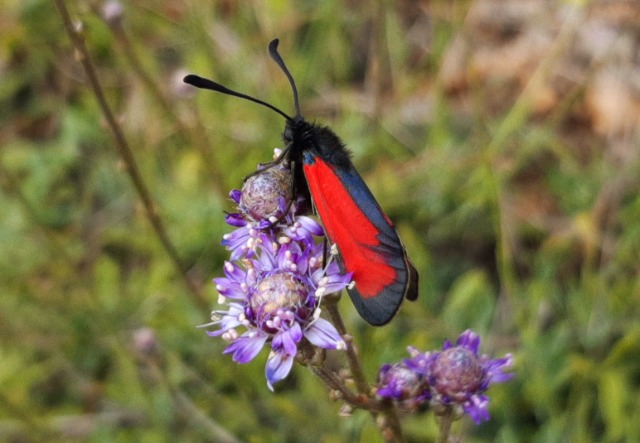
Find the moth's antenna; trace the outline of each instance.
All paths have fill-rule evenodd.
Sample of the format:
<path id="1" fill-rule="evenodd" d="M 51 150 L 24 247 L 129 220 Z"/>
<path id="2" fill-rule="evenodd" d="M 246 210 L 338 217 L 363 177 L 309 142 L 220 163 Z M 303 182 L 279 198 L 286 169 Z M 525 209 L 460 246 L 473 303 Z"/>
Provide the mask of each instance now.
<path id="1" fill-rule="evenodd" d="M 198 88 L 210 90 L 228 95 L 234 96 L 251 101 L 266 107 L 280 114 L 288 121 L 292 121 L 293 119 L 285 113 L 276 107 L 264 101 L 230 89 L 214 81 L 191 74 L 184 77 L 183 81 L 186 83 Z"/>
<path id="2" fill-rule="evenodd" d="M 288 69 L 285 64 L 277 49 L 279 43 L 279 39 L 275 39 L 270 42 L 268 47 L 269 53 L 271 57 L 278 65 L 284 73 L 288 79 L 292 89 L 293 93 L 295 110 L 296 112 L 296 117 L 300 117 L 301 115 L 297 88 L 294 80 Z"/>

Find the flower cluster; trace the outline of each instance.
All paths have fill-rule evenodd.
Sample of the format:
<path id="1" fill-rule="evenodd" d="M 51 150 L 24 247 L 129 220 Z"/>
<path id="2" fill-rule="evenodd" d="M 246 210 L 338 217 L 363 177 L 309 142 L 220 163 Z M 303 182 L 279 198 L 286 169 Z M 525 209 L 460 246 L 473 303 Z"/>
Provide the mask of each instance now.
<path id="1" fill-rule="evenodd" d="M 228 309 L 213 311 L 210 326 L 219 326 L 217 330 L 207 332 L 212 336 L 220 336 L 231 344 L 223 352 L 231 355 L 237 363 L 246 363 L 252 360 L 267 343 L 272 349 L 266 367 L 266 377 L 269 388 L 287 376 L 291 369 L 301 341 L 305 339 L 313 345 L 327 349 L 346 349 L 346 343 L 331 323 L 320 317 L 320 301 L 324 295 L 340 291 L 350 283 L 351 274 L 342 275 L 336 262 L 329 257 L 328 263 L 324 263 L 324 246 L 315 240 L 323 235 L 322 227 L 311 218 L 296 213 L 304 202 L 292 199 L 290 171 L 286 166 L 277 164 L 261 168 L 246 180 L 241 190 L 231 190 L 230 197 L 237 204 L 239 213 L 227 214 L 226 221 L 237 229 L 223 237 L 223 244 L 230 250 L 231 258 L 224 266 L 224 277 L 213 279 L 222 303 L 226 304 Z M 244 332 L 238 332 L 238 328 L 243 328 Z"/>
<path id="2" fill-rule="evenodd" d="M 399 407 L 405 410 L 413 410 L 429 406 L 438 414 L 450 412 L 459 417 L 466 413 L 478 424 L 489 419 L 488 405 L 489 399 L 484 393 L 491 384 L 509 380 L 514 374 L 502 372 L 512 365 L 512 357 L 508 353 L 503 359 L 491 359 L 487 356 L 478 354 L 481 338 L 470 329 L 460 335 L 455 345 L 447 340 L 441 351 L 427 352 L 423 353 L 412 347 L 408 350 L 411 357 L 393 365 L 382 365 L 378 375 L 378 396 L 394 400 Z"/>

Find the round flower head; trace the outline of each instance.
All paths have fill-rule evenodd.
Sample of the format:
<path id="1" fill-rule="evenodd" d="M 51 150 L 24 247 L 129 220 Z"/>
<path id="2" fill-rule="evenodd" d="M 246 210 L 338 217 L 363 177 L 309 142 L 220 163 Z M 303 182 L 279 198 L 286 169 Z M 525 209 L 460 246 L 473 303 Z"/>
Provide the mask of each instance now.
<path id="1" fill-rule="evenodd" d="M 225 263 L 225 277 L 214 279 L 218 292 L 226 299 L 230 299 L 228 310 L 214 311 L 210 325 L 220 326 L 218 330 L 208 333 L 212 336 L 221 336 L 232 343 L 225 349 L 224 354 L 233 354 L 233 360 L 239 363 L 246 363 L 252 360 L 266 344 L 270 343 L 272 351 L 266 365 L 266 376 L 269 388 L 275 383 L 288 375 L 297 352 L 297 347 L 303 337 L 315 346 L 327 349 L 346 349 L 346 344 L 332 324 L 320 317 L 319 303 L 323 294 L 340 291 L 350 283 L 351 275 L 341 275 L 336 262 L 322 268 L 322 248 L 307 244 L 302 246 L 299 242 L 272 243 L 263 238 L 263 245 L 252 258 L 243 259 L 241 264 Z M 241 327 L 246 330 L 241 335 L 236 329 Z"/>
<path id="2" fill-rule="evenodd" d="M 454 347 L 448 340 L 444 344 L 442 352 L 434 352 L 427 359 L 426 372 L 432 391 L 431 405 L 437 410 L 443 408 L 451 408 L 456 415 L 468 414 L 478 424 L 489 419 L 488 405 L 489 399 L 484 393 L 492 383 L 508 381 L 514 374 L 502 372 L 512 365 L 512 358 L 510 354 L 501 359 L 491 359 L 487 356 L 479 354 L 480 337 L 470 329 L 460 335 Z"/>
<path id="3" fill-rule="evenodd" d="M 241 212 L 247 219 L 258 222 L 265 220 L 276 220 L 284 215 L 286 209 L 292 198 L 291 172 L 289 168 L 284 165 L 279 164 L 274 166 L 265 168 L 252 175 L 246 179 L 243 185 L 238 205 Z"/>
<path id="4" fill-rule="evenodd" d="M 269 167 L 259 167 L 257 172 L 249 177 L 244 184 L 242 190 L 232 190 L 229 195 L 238 207 L 238 212 L 226 215 L 226 222 L 237 229 L 230 233 L 224 235 L 222 243 L 231 253 L 231 260 L 237 260 L 244 256 L 251 257 L 263 240 L 263 234 L 267 233 L 272 237 L 283 231 L 290 239 L 297 240 L 313 241 L 313 237 L 324 235 L 321 226 L 309 217 L 297 215 L 302 206 L 302 200 L 299 198 L 292 201 L 291 171 L 286 164 L 277 164 Z"/>
<path id="5" fill-rule="evenodd" d="M 381 367 L 378 374 L 378 388 L 376 392 L 379 397 L 388 398 L 393 399 L 401 409 L 408 411 L 416 410 L 426 403 L 431 397 L 428 384 L 424 376 L 412 368 L 405 362 L 401 362 L 392 365 L 386 364 Z"/>

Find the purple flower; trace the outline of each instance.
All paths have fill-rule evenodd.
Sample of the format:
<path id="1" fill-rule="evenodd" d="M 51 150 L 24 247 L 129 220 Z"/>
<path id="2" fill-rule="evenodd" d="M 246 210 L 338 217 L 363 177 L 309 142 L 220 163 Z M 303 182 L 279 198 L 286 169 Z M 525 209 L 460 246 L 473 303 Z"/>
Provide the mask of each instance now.
<path id="1" fill-rule="evenodd" d="M 405 362 L 401 362 L 392 365 L 386 364 L 381 367 L 378 374 L 378 384 L 377 395 L 384 398 L 389 398 L 395 401 L 398 406 L 403 410 L 410 411 L 418 409 L 430 399 L 431 395 L 428 383 L 423 375 L 412 368 Z"/>
<path id="2" fill-rule="evenodd" d="M 428 376 L 433 396 L 431 400 L 431 406 L 439 405 L 452 408 L 457 415 L 468 414 L 478 424 L 489 419 L 488 405 L 489 399 L 484 393 L 491 384 L 506 381 L 513 377 L 513 373 L 504 373 L 512 364 L 512 357 L 509 353 L 503 359 L 491 359 L 487 356 L 479 353 L 480 337 L 471 330 L 467 330 L 460 335 L 454 347 L 448 340 L 444 343 L 443 351 L 434 353 L 430 358 L 430 362 Z"/>
<path id="3" fill-rule="evenodd" d="M 290 240 L 312 242 L 315 236 L 320 236 L 324 234 L 321 226 L 311 218 L 297 214 L 304 205 L 301 198 L 292 200 L 291 174 L 289 168 L 285 165 L 278 164 L 270 167 L 261 166 L 256 173 L 247 178 L 241 190 L 232 190 L 229 195 L 231 199 L 237 206 L 238 212 L 229 214 L 224 218 L 228 225 L 235 226 L 236 230 L 223 236 L 222 245 L 231 251 L 231 260 L 237 260 L 244 256 L 251 257 L 263 241 L 265 233 L 274 239 L 282 231 Z"/>
<path id="4" fill-rule="evenodd" d="M 246 363 L 252 360 L 266 343 L 270 342 L 272 351 L 267 363 L 266 375 L 269 388 L 288 374 L 297 353 L 297 347 L 303 337 L 312 344 L 325 349 L 346 349 L 346 344 L 332 324 L 320 317 L 319 303 L 324 294 L 341 290 L 349 284 L 351 275 L 341 275 L 335 261 L 322 269 L 322 249 L 315 246 L 292 241 L 279 244 L 264 241 L 252 258 L 242 260 L 241 265 L 226 261 L 224 270 L 226 276 L 214 279 L 218 293 L 229 301 L 227 310 L 214 311 L 210 325 L 220 326 L 218 330 L 208 333 L 212 336 L 221 336 L 232 343 L 223 352 L 233 355 L 233 360 L 239 363 Z M 236 330 L 241 327 L 246 330 L 241 335 Z"/>
<path id="5" fill-rule="evenodd" d="M 218 326 L 217 330 L 208 332 L 209 336 L 220 336 L 231 344 L 223 351 L 239 363 L 249 363 L 267 343 L 272 348 L 265 369 L 268 387 L 273 390 L 273 384 L 285 378 L 291 370 L 300 342 L 304 339 L 316 346 L 326 349 L 346 349 L 346 343 L 332 324 L 320 317 L 320 303 L 323 295 L 343 290 L 351 282 L 351 274 L 342 275 L 337 264 L 334 260 L 323 266 L 324 247 L 314 241 L 324 233 L 319 224 L 309 217 L 295 215 L 299 202 L 289 202 L 285 189 L 291 189 L 290 177 L 285 181 L 281 175 L 289 170 L 277 165 L 262 170 L 248 179 L 242 191 L 232 191 L 230 197 L 238 205 L 239 213 L 227 215 L 227 222 L 238 229 L 224 236 L 223 243 L 231 252 L 231 261 L 225 262 L 224 277 L 215 278 L 214 282 L 226 309 L 212 312 L 212 322 L 205 326 Z"/>
<path id="6" fill-rule="evenodd" d="M 484 393 L 491 384 L 509 380 L 514 374 L 502 372 L 512 365 L 512 358 L 509 354 L 501 359 L 491 359 L 487 356 L 479 354 L 480 337 L 469 329 L 460 335 L 454 347 L 448 340 L 444 343 L 443 350 L 423 353 L 412 347 L 408 349 L 411 357 L 398 364 L 382 366 L 379 373 L 379 387 L 377 392 L 379 396 L 393 399 L 402 409 L 416 409 L 422 405 L 432 407 L 437 414 L 452 412 L 458 417 L 466 413 L 478 424 L 489 419 L 488 405 L 489 399 Z"/>

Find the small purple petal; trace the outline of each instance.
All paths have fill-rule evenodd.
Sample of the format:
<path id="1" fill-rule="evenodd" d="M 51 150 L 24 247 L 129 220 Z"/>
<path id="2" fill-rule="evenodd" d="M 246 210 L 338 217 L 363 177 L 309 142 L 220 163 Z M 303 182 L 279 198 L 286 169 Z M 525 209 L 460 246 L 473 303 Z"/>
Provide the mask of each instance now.
<path id="1" fill-rule="evenodd" d="M 321 287 L 324 288 L 324 294 L 330 294 L 342 291 L 345 288 L 351 283 L 353 273 L 348 273 L 346 274 L 338 274 L 328 275 L 321 279 L 322 284 Z"/>
<path id="2" fill-rule="evenodd" d="M 296 218 L 296 222 L 306 231 L 316 236 L 320 236 L 325 235 L 322 226 L 318 222 L 311 218 L 306 216 L 300 216 Z"/>
<path id="3" fill-rule="evenodd" d="M 227 214 L 225 217 L 225 222 L 230 225 L 236 227 L 244 227 L 247 223 L 245 219 L 243 218 L 241 214 L 235 213 L 231 213 L 233 214 Z"/>
<path id="4" fill-rule="evenodd" d="M 294 357 L 283 352 L 273 352 L 270 356 L 266 364 L 265 373 L 269 389 L 273 392 L 273 384 L 285 378 L 289 373 L 293 365 Z"/>
<path id="5" fill-rule="evenodd" d="M 246 274 L 244 270 L 238 266 L 230 262 L 225 261 L 223 269 L 226 277 L 236 282 L 240 282 L 244 281 L 245 275 Z"/>
<path id="6" fill-rule="evenodd" d="M 291 337 L 295 343 L 298 343 L 302 339 L 303 335 L 301 327 L 299 323 L 298 322 L 294 322 L 289 330 Z"/>
<path id="7" fill-rule="evenodd" d="M 415 371 L 415 372 L 424 376 L 430 375 L 429 372 L 431 371 L 433 364 L 437 359 L 440 352 L 433 352 L 419 353 L 416 348 L 410 347 L 409 352 L 410 354 L 415 355 L 413 358 L 403 360 L 404 363 L 411 369 Z"/>
<path id="8" fill-rule="evenodd" d="M 329 322 L 319 317 L 315 322 L 308 327 L 304 332 L 304 336 L 313 344 L 324 349 L 346 349 L 346 344 L 343 339 L 333 325 Z"/>
<path id="9" fill-rule="evenodd" d="M 278 333 L 273 339 L 273 349 L 279 352 L 281 351 L 291 356 L 295 356 L 297 352 L 297 344 L 302 337 L 300 326 L 297 322 L 294 322 L 291 329 Z"/>
<path id="10" fill-rule="evenodd" d="M 231 329 L 241 326 L 242 322 L 239 320 L 239 316 L 243 313 L 243 309 L 241 304 L 236 303 L 229 303 L 229 310 L 219 321 L 213 322 L 220 325 L 220 329 L 215 331 L 208 331 L 207 334 L 212 337 L 221 335 Z"/>
<path id="11" fill-rule="evenodd" d="M 513 362 L 512 354 L 507 354 L 505 358 L 499 359 L 494 359 L 489 362 L 486 367 L 486 375 L 489 380 L 489 383 L 497 383 L 507 381 L 515 375 L 512 373 L 504 373 L 503 371 L 511 367 Z"/>
<path id="12" fill-rule="evenodd" d="M 213 281 L 219 293 L 224 296 L 235 299 L 246 299 L 246 294 L 242 287 L 242 285 L 246 278 L 246 272 L 234 264 L 229 262 L 225 262 L 224 267 L 224 272 L 226 277 L 215 278 Z"/>
<path id="13" fill-rule="evenodd" d="M 276 253 L 279 251 L 274 251 L 272 246 L 275 242 L 275 239 L 272 239 L 265 235 L 262 235 L 260 238 L 263 245 L 261 249 L 261 254 L 257 258 L 257 266 L 264 271 L 269 271 L 273 270 L 277 268 L 277 264 Z"/>
<path id="14" fill-rule="evenodd" d="M 298 252 L 294 255 L 293 260 L 297 270 L 297 272 L 303 275 L 307 275 L 309 268 L 309 264 L 310 252 L 308 249 L 304 251 Z"/>
<path id="15" fill-rule="evenodd" d="M 241 336 L 223 351 L 224 354 L 228 354 L 233 353 L 233 360 L 239 363 L 247 363 L 253 359 L 261 350 L 267 340 L 268 335 L 259 331 L 252 330 L 247 332 Z"/>
<path id="16" fill-rule="evenodd" d="M 463 405 L 465 411 L 473 420 L 477 424 L 479 424 L 490 419 L 488 408 L 489 398 L 484 395 L 475 395 L 470 398 L 470 400 Z"/>
<path id="17" fill-rule="evenodd" d="M 300 217 L 296 217 L 294 222 L 284 229 L 284 233 L 293 240 L 300 242 L 310 247 L 314 244 L 314 236 L 323 236 L 323 231 L 320 225 L 314 220 L 308 217 L 301 216 Z"/>
<path id="18" fill-rule="evenodd" d="M 456 343 L 457 346 L 462 346 L 469 350 L 477 355 L 478 353 L 480 342 L 480 337 L 472 331 L 473 330 L 468 329 L 460 335 Z"/>
<path id="19" fill-rule="evenodd" d="M 225 247 L 232 252 L 231 256 L 231 260 L 234 261 L 238 259 L 247 252 L 247 245 L 251 236 L 252 230 L 251 225 L 248 224 L 229 233 L 225 234 L 221 243 Z"/>
<path id="20" fill-rule="evenodd" d="M 230 191 L 229 195 L 230 199 L 234 201 L 238 205 L 242 196 L 242 192 L 240 190 L 234 189 Z"/>
<path id="21" fill-rule="evenodd" d="M 218 292 L 222 295 L 228 298 L 239 300 L 246 299 L 246 293 L 242 289 L 241 285 L 226 278 L 217 278 L 213 280 Z"/>

